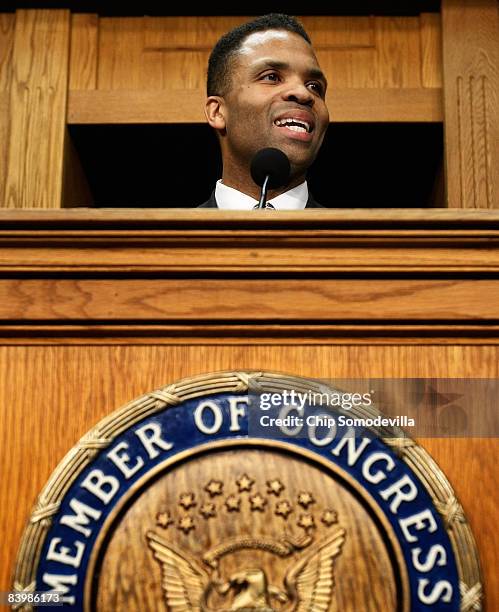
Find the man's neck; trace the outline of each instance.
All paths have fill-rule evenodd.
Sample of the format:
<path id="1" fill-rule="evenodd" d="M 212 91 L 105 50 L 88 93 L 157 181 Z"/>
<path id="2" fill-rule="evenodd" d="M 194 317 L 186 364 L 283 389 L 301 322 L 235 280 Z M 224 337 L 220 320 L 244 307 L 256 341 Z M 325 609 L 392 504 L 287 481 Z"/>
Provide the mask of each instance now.
<path id="1" fill-rule="evenodd" d="M 233 177 L 224 172 L 222 176 L 222 183 L 227 186 L 237 190 L 251 197 L 256 200 L 259 200 L 261 192 L 261 188 L 256 185 L 249 176 L 249 181 L 245 180 L 241 180 L 241 177 Z M 267 195 L 267 200 L 270 200 L 278 196 L 303 183 L 306 177 L 300 176 L 302 177 L 297 177 L 292 180 L 285 186 L 278 189 L 268 190 Z"/>

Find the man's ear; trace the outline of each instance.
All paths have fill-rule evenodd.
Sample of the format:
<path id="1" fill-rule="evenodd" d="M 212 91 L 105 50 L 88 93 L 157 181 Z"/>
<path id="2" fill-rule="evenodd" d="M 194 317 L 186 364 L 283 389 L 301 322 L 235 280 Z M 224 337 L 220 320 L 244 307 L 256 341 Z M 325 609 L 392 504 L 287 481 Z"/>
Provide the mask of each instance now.
<path id="1" fill-rule="evenodd" d="M 224 130 L 226 126 L 225 116 L 224 112 L 225 106 L 223 97 L 217 96 L 209 96 L 206 101 L 205 108 L 205 114 L 208 122 L 211 127 L 217 130 Z"/>

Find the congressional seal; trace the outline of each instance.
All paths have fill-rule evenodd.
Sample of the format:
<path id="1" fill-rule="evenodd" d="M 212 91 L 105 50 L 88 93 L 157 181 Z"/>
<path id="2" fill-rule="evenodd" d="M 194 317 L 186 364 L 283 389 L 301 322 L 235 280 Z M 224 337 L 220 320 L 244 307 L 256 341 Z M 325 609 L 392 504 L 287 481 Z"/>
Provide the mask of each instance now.
<path id="1" fill-rule="evenodd" d="M 88 611 L 255 612 L 464 611 L 482 609 L 482 591 L 478 560 L 473 537 L 464 513 L 448 481 L 427 453 L 397 427 L 339 427 L 338 412 L 329 406 L 299 421 L 292 404 L 279 408 L 282 419 L 270 417 L 272 394 L 324 393 L 323 382 L 263 371 L 209 373 L 175 382 L 136 399 L 101 421 L 70 450 L 38 497 L 21 542 L 13 585 L 16 592 L 58 592 L 64 609 Z M 379 413 L 370 397 L 349 408 L 349 415 L 375 423 Z M 341 390 L 329 390 L 342 397 Z"/>

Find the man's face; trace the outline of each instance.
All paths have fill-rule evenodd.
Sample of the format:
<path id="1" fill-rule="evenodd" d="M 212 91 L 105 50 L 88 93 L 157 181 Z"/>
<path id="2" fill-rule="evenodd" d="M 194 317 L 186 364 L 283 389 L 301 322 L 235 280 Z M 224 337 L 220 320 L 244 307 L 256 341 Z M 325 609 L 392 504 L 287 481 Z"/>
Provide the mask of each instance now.
<path id="1" fill-rule="evenodd" d="M 303 177 L 319 151 L 330 118 L 325 102 L 326 81 L 310 45 L 300 35 L 284 30 L 268 30 L 251 34 L 244 41 L 231 66 L 231 83 L 221 107 L 226 128 L 221 131 L 224 166 L 231 163 L 235 169 L 247 168 L 252 157 L 260 148 L 275 147 L 286 153 L 290 160 L 292 169 L 292 177 Z"/>

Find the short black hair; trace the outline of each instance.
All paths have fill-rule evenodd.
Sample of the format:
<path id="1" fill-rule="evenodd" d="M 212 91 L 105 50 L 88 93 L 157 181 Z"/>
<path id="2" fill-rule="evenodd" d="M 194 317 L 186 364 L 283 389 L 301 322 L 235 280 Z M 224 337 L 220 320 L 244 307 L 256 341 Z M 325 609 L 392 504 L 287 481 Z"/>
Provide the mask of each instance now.
<path id="1" fill-rule="evenodd" d="M 224 95 L 230 86 L 230 74 L 233 60 L 245 39 L 252 33 L 274 29 L 291 31 L 299 35 L 311 45 L 311 40 L 303 27 L 297 19 L 288 15 L 277 13 L 270 13 L 240 25 L 223 35 L 215 45 L 209 57 L 207 83 L 207 95 Z"/>

